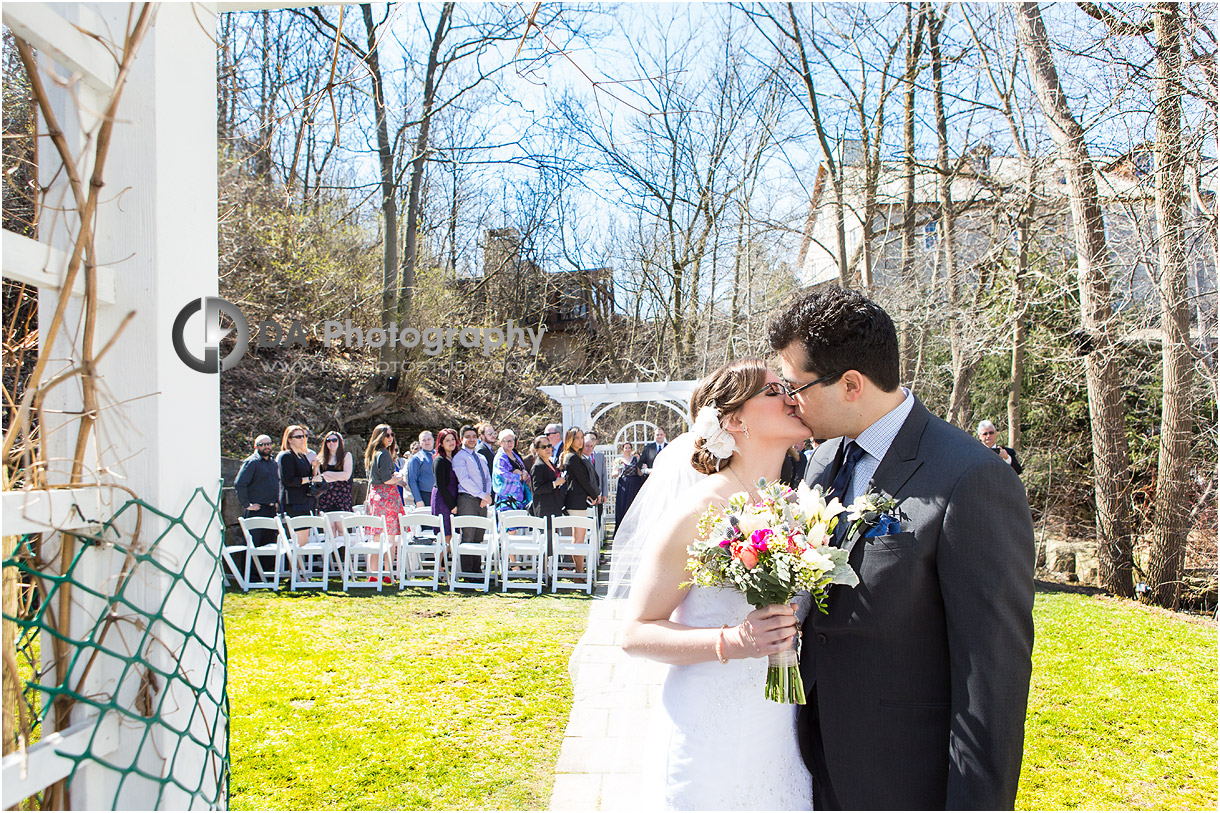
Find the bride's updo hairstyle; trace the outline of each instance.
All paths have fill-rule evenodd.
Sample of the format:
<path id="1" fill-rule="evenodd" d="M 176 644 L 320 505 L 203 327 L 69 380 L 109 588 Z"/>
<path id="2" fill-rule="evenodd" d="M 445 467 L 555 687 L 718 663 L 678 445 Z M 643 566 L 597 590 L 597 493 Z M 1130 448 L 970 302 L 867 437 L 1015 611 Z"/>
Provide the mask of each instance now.
<path id="1" fill-rule="evenodd" d="M 692 396 L 690 404 L 690 414 L 696 416 L 703 407 L 712 406 L 719 410 L 721 418 L 741 408 L 750 397 L 766 386 L 767 368 L 761 359 L 742 359 L 727 364 L 708 374 L 698 385 Z M 694 446 L 695 450 L 691 462 L 692 467 L 701 473 L 710 474 L 727 465 L 726 460 L 716 458 L 710 451 L 704 448 L 704 438 L 696 438 Z"/>

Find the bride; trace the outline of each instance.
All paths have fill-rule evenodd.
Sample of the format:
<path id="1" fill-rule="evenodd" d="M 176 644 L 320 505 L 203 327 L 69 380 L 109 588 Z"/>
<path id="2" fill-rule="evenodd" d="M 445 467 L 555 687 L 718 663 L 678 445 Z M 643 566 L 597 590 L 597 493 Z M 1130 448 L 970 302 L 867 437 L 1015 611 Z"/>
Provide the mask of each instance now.
<path id="1" fill-rule="evenodd" d="M 687 545 L 697 536 L 697 519 L 711 503 L 726 503 L 734 493 L 744 491 L 755 499 L 758 479 L 777 480 L 787 448 L 810 434 L 778 377 L 757 359 L 732 362 L 705 377 L 689 404 L 693 416 L 709 405 L 718 411 L 721 430 L 699 438 L 688 432 L 658 455 L 654 470 L 616 537 L 610 595 L 619 595 L 630 582 L 621 645 L 628 654 L 671 664 L 662 692 L 662 705 L 669 718 L 664 807 L 681 810 L 812 810 L 812 781 L 798 750 L 795 722 L 798 706 L 774 703 L 763 698 L 768 655 L 791 647 L 798 627 L 797 606 L 772 605 L 755 611 L 736 590 L 686 586 Z"/>

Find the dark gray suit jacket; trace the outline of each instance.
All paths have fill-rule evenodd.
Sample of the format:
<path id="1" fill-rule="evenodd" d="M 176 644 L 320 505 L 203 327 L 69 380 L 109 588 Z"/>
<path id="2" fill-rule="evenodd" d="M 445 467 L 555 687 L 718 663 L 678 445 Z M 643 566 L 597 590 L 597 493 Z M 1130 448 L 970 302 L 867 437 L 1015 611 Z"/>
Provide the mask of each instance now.
<path id="1" fill-rule="evenodd" d="M 813 737 L 820 737 L 831 787 L 844 809 L 1013 809 L 1020 770 L 1031 668 L 1034 543 L 1031 515 L 1023 486 L 1011 468 L 971 436 L 935 417 L 917 400 L 868 487 L 897 498 L 901 533 L 849 543 L 849 561 L 861 578 L 857 587 L 832 586 L 826 616 L 814 610 L 805 623 L 800 667 L 813 705 L 801 708 L 797 727 L 807 763 L 814 759 Z M 841 438 L 820 445 L 806 471 L 807 483 L 828 486 L 841 462 Z"/>

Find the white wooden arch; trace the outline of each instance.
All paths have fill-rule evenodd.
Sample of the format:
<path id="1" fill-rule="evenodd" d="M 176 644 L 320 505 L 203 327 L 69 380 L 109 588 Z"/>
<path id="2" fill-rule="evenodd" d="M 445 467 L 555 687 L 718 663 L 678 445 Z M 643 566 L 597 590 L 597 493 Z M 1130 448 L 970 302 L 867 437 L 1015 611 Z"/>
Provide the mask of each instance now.
<path id="1" fill-rule="evenodd" d="M 629 441 L 636 447 L 637 451 L 641 450 L 643 445 L 654 440 L 656 431 L 658 427 L 655 423 L 645 420 L 636 420 L 625 425 L 619 429 L 614 439 L 612 450 L 614 455 L 618 455 L 621 444 Z"/>
<path id="2" fill-rule="evenodd" d="M 598 419 L 613 407 L 627 403 L 652 402 L 668 408 L 679 415 L 688 429 L 693 422 L 688 412 L 689 399 L 699 381 L 693 380 L 681 381 L 605 383 L 601 384 L 568 384 L 538 387 L 538 389 L 559 403 L 562 409 L 562 422 L 565 428 L 575 426 L 586 429 L 594 428 Z"/>

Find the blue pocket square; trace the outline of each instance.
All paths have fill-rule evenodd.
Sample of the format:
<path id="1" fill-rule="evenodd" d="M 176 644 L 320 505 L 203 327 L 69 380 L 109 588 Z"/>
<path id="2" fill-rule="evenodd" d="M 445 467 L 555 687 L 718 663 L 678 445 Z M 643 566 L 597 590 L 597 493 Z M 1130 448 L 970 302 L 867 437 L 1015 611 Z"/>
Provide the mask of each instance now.
<path id="1" fill-rule="evenodd" d="M 871 528 L 864 534 L 864 538 L 872 538 L 886 536 L 900 533 L 902 529 L 898 519 L 887 514 L 881 514 L 878 518 L 876 525 Z"/>

